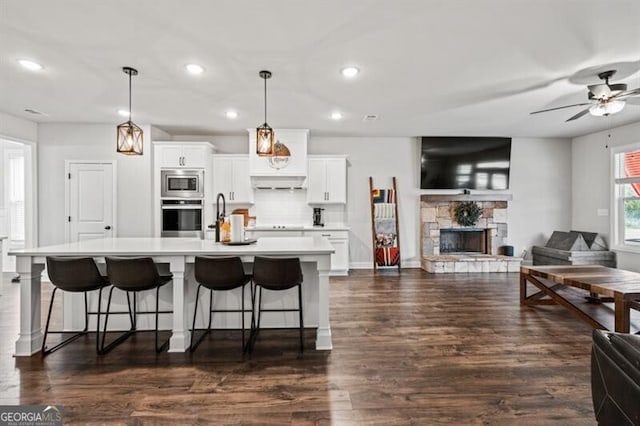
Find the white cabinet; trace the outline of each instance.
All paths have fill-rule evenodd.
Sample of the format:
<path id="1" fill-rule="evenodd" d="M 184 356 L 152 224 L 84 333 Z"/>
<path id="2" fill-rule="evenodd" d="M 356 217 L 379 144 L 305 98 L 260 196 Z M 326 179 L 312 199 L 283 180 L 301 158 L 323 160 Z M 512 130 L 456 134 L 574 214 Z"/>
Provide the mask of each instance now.
<path id="1" fill-rule="evenodd" d="M 307 202 L 310 204 L 346 204 L 346 157 L 342 157 L 330 156 L 332 157 L 309 156 L 308 164 L 307 195 Z"/>
<path id="2" fill-rule="evenodd" d="M 314 228 L 310 229 L 305 228 L 304 230 L 299 230 L 257 229 L 249 229 L 245 231 L 245 237 L 253 239 L 275 237 L 300 237 L 298 236 L 312 237 L 319 236 L 327 238 L 332 245 L 335 251 L 331 256 L 331 267 L 330 276 L 343 276 L 348 275 L 349 267 L 349 231 L 345 229 L 334 230 L 327 230 Z"/>
<path id="3" fill-rule="evenodd" d="M 165 168 L 205 168 L 209 159 L 210 149 L 210 143 L 192 142 L 178 142 L 172 141 L 168 142 L 158 141 L 154 141 L 154 146 L 156 154 L 156 167 Z"/>
<path id="4" fill-rule="evenodd" d="M 248 155 L 213 155 L 213 189 L 215 194 L 222 193 L 224 196 L 227 204 L 252 204 L 254 201 L 254 196 L 249 174 L 249 159 Z"/>
<path id="5" fill-rule="evenodd" d="M 333 230 L 329 231 L 325 230 L 313 230 L 304 230 L 304 236 L 321 236 L 327 238 L 332 245 L 335 251 L 331 256 L 331 275 L 348 275 L 349 267 L 349 240 L 348 231 L 344 230 Z"/>

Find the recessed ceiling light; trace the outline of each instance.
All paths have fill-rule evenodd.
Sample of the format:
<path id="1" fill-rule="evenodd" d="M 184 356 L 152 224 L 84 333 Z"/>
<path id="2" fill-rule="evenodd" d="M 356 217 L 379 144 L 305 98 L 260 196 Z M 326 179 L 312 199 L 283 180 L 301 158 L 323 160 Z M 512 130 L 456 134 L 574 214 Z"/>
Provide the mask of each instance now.
<path id="1" fill-rule="evenodd" d="M 341 71 L 341 73 L 344 77 L 351 78 L 355 77 L 359 72 L 360 71 L 357 67 L 351 66 L 350 66 L 343 68 Z"/>
<path id="2" fill-rule="evenodd" d="M 43 67 L 42 65 L 33 61 L 24 59 L 20 59 L 19 61 L 18 59 L 18 63 L 26 69 L 30 70 L 31 71 L 38 71 L 44 68 Z"/>
<path id="3" fill-rule="evenodd" d="M 238 113 L 236 111 L 230 110 L 225 113 L 226 117 L 230 119 L 234 119 L 238 117 Z"/>
<path id="4" fill-rule="evenodd" d="M 129 116 L 129 111 L 125 109 L 120 109 L 117 111 L 120 116 L 127 117 Z"/>
<path id="5" fill-rule="evenodd" d="M 343 115 L 339 112 L 336 111 L 331 114 L 331 119 L 336 120 L 341 120 L 343 117 Z"/>
<path id="6" fill-rule="evenodd" d="M 204 68 L 200 65 L 196 64 L 189 64 L 185 66 L 185 67 L 188 72 L 194 75 L 198 75 L 203 73 L 204 72 Z"/>

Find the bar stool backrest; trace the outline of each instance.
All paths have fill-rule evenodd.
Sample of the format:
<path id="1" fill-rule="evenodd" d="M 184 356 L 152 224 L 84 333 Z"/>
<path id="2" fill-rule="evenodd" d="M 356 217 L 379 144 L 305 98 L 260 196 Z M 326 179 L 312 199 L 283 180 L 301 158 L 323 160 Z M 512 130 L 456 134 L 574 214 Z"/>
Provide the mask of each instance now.
<path id="1" fill-rule="evenodd" d="M 157 287 L 160 281 L 160 277 L 156 265 L 151 257 L 106 257 L 107 271 L 111 284 L 115 287 L 125 291 L 140 291 Z"/>
<path id="2" fill-rule="evenodd" d="M 52 256 L 46 258 L 47 272 L 52 284 L 64 291 L 88 291 L 105 286 L 107 283 L 106 279 L 102 277 L 93 259 L 89 257 L 56 257 Z"/>
<path id="3" fill-rule="evenodd" d="M 244 270 L 240 257 L 216 257 L 196 256 L 194 271 L 196 281 L 201 284 L 210 289 L 217 290 L 230 290 L 242 286 L 246 281 Z"/>
<path id="4" fill-rule="evenodd" d="M 271 258 L 256 256 L 254 261 L 253 272 L 254 283 L 270 290 L 284 290 L 295 286 L 302 283 L 303 277 L 299 258 Z"/>

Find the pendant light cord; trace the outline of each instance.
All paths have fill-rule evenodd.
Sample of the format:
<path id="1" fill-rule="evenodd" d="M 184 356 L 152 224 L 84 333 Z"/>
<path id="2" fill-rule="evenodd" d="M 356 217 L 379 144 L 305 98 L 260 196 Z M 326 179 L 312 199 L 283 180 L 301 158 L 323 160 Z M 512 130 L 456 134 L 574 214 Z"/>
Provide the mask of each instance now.
<path id="1" fill-rule="evenodd" d="M 264 81 L 264 102 L 265 120 L 265 125 L 267 122 L 267 78 L 265 77 L 263 77 Z"/>
<path id="2" fill-rule="evenodd" d="M 127 73 L 129 74 L 129 122 L 131 122 L 131 101 L 132 95 L 131 97 L 132 87 L 132 81 L 131 83 L 132 78 L 132 74 L 131 72 Z"/>

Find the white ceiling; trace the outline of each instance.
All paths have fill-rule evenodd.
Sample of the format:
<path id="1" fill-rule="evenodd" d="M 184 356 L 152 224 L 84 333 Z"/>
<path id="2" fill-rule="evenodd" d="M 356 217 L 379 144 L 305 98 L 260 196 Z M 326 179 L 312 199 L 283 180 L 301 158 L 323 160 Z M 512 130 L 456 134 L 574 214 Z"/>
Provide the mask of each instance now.
<path id="1" fill-rule="evenodd" d="M 260 69 L 272 70 L 273 78 L 268 82 L 270 126 L 278 128 L 308 128 L 316 135 L 416 136 L 421 135 L 462 135 L 556 137 L 576 136 L 640 120 L 640 105 L 628 105 L 621 113 L 608 117 L 586 116 L 569 124 L 563 121 L 579 111 L 580 107 L 530 116 L 530 111 L 587 101 L 587 83 L 597 83 L 596 72 L 612 68 L 620 70 L 613 81 L 627 83 L 631 89 L 640 85 L 640 0 L 385 0 L 272 0 L 268 1 L 150 0 L 0 0 L 0 111 L 40 122 L 116 123 L 126 121 L 115 112 L 127 106 L 127 77 L 120 68 L 133 65 L 141 73 L 133 79 L 133 121 L 153 124 L 173 134 L 241 134 L 263 122 L 263 82 L 258 75 Z M 24 57 L 43 64 L 45 69 L 37 73 L 25 71 L 15 62 Z M 338 73 L 341 67 L 352 64 L 362 69 L 359 77 L 347 81 Z M 187 75 L 183 65 L 194 62 L 204 65 L 206 72 L 198 77 Z M 340 110 L 345 118 L 337 123 L 328 117 L 333 110 Z M 231 121 L 223 115 L 228 108 L 238 111 L 240 117 Z M 23 112 L 26 107 L 47 113 L 40 117 Z M 365 114 L 379 114 L 376 122 L 362 122 Z"/>

